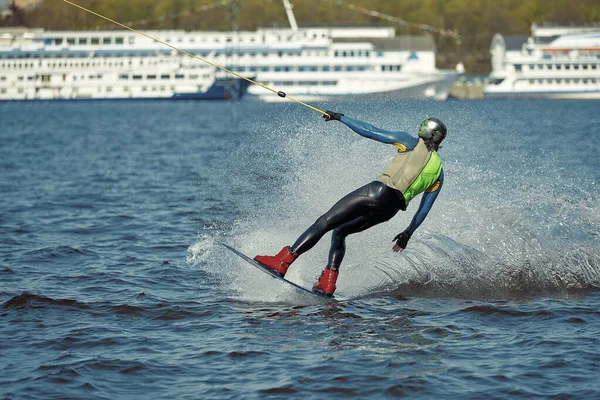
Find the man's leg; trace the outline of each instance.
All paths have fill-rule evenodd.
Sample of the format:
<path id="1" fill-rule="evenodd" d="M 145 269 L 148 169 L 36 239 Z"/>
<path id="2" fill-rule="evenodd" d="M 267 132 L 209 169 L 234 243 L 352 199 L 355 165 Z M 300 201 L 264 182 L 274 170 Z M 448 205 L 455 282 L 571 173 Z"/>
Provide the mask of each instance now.
<path id="1" fill-rule="evenodd" d="M 373 198 L 368 196 L 368 185 L 366 185 L 350 193 L 341 199 L 328 211 L 316 220 L 316 222 L 307 229 L 296 241 L 291 247 L 291 251 L 296 254 L 302 254 L 314 247 L 323 236 L 328 232 L 344 224 L 354 220 L 368 213 L 370 208 L 375 206 Z"/>
<path id="2" fill-rule="evenodd" d="M 356 218 L 349 222 L 343 224 L 333 230 L 330 250 L 328 262 L 320 277 L 313 287 L 313 291 L 332 296 L 336 288 L 335 284 L 337 280 L 339 272 L 339 268 L 344 257 L 346 248 L 345 244 L 345 240 L 348 235 L 366 230 L 393 217 L 396 213 L 398 209 L 381 207 L 377 212 L 370 212 L 365 215 Z"/>

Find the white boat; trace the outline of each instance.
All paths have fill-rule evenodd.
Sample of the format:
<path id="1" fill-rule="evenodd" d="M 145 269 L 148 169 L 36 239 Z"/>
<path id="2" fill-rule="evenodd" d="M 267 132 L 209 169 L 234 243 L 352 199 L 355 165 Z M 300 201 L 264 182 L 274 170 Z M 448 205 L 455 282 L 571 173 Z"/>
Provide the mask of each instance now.
<path id="1" fill-rule="evenodd" d="M 334 96 L 343 97 L 370 96 L 382 98 L 430 99 L 445 99 L 451 86 L 461 74 L 455 71 L 439 71 L 435 65 L 435 46 L 430 36 L 397 36 L 393 26 L 363 27 L 320 27 L 298 28 L 288 2 L 284 1 L 290 22 L 290 28 L 267 28 L 243 32 L 211 32 L 149 31 L 145 33 L 164 42 L 294 97 L 304 100 L 324 99 Z M 264 88 L 239 79 L 197 59 L 187 56 L 149 38 L 130 31 L 52 31 L 7 28 L 0 30 L 0 100 L 77 99 L 155 99 L 159 98 L 186 99 L 221 99 L 241 97 L 245 92 L 267 100 L 278 100 L 278 96 Z"/>
<path id="2" fill-rule="evenodd" d="M 600 99 L 600 25 L 578 26 L 538 25 L 533 24 L 531 37 L 520 40 L 513 38 L 505 38 L 498 33 L 493 39 L 491 47 L 492 61 L 492 71 L 484 92 L 485 98 L 525 98 L 548 99 Z"/>
<path id="3" fill-rule="evenodd" d="M 180 55 L 175 51 L 129 31 L 94 32 L 90 31 L 70 32 L 46 32 L 42 30 L 14 29 L 0 29 L 0 100 L 53 100 L 112 99 L 228 99 L 242 97 L 249 83 L 239 79 L 234 79 L 206 64 Z M 174 41 L 181 36 L 175 32 L 154 32 L 169 41 Z"/>

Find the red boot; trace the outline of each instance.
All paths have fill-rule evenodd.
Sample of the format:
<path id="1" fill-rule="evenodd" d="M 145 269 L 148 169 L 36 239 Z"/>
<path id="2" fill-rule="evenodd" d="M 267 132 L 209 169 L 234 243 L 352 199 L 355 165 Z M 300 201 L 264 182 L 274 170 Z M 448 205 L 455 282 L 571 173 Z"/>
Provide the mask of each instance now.
<path id="1" fill-rule="evenodd" d="M 292 254 L 289 246 L 285 246 L 276 256 L 264 256 L 258 255 L 254 257 L 254 260 L 267 267 L 273 270 L 279 274 L 279 276 L 283 277 L 287 271 L 289 267 L 295 260 L 299 256 L 296 254 Z"/>
<path id="2" fill-rule="evenodd" d="M 335 283 L 338 277 L 338 270 L 332 270 L 327 266 L 322 273 L 318 281 L 314 285 L 312 290 L 317 293 L 326 295 L 331 297 L 336 289 Z"/>

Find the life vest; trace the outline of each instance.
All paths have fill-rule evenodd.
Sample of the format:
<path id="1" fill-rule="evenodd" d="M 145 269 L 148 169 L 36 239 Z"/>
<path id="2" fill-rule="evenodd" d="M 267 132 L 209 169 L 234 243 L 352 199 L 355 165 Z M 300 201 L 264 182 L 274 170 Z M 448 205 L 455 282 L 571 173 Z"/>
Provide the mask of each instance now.
<path id="1" fill-rule="evenodd" d="M 414 149 L 409 150 L 404 146 L 400 144 L 395 144 L 398 149 L 398 153 L 383 173 L 377 180 L 385 184 L 390 187 L 399 191 L 403 194 L 406 206 L 416 196 L 430 188 L 439 178 L 442 168 L 442 164 L 439 156 L 436 151 L 429 151 L 423 140 L 419 139 L 418 143 Z"/>

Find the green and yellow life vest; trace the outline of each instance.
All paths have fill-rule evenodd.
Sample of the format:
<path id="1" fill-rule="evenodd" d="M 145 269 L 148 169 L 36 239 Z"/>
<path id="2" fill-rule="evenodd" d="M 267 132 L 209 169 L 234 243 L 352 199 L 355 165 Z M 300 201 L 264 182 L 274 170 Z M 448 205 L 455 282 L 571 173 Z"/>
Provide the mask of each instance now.
<path id="1" fill-rule="evenodd" d="M 439 156 L 436 151 L 429 151 L 423 140 L 419 139 L 417 146 L 413 150 L 409 150 L 404 146 L 400 144 L 395 144 L 398 149 L 398 153 L 383 173 L 377 180 L 399 191 L 403 194 L 406 205 L 415 197 L 419 194 L 433 187 L 439 178 L 442 168 L 442 164 Z"/>

